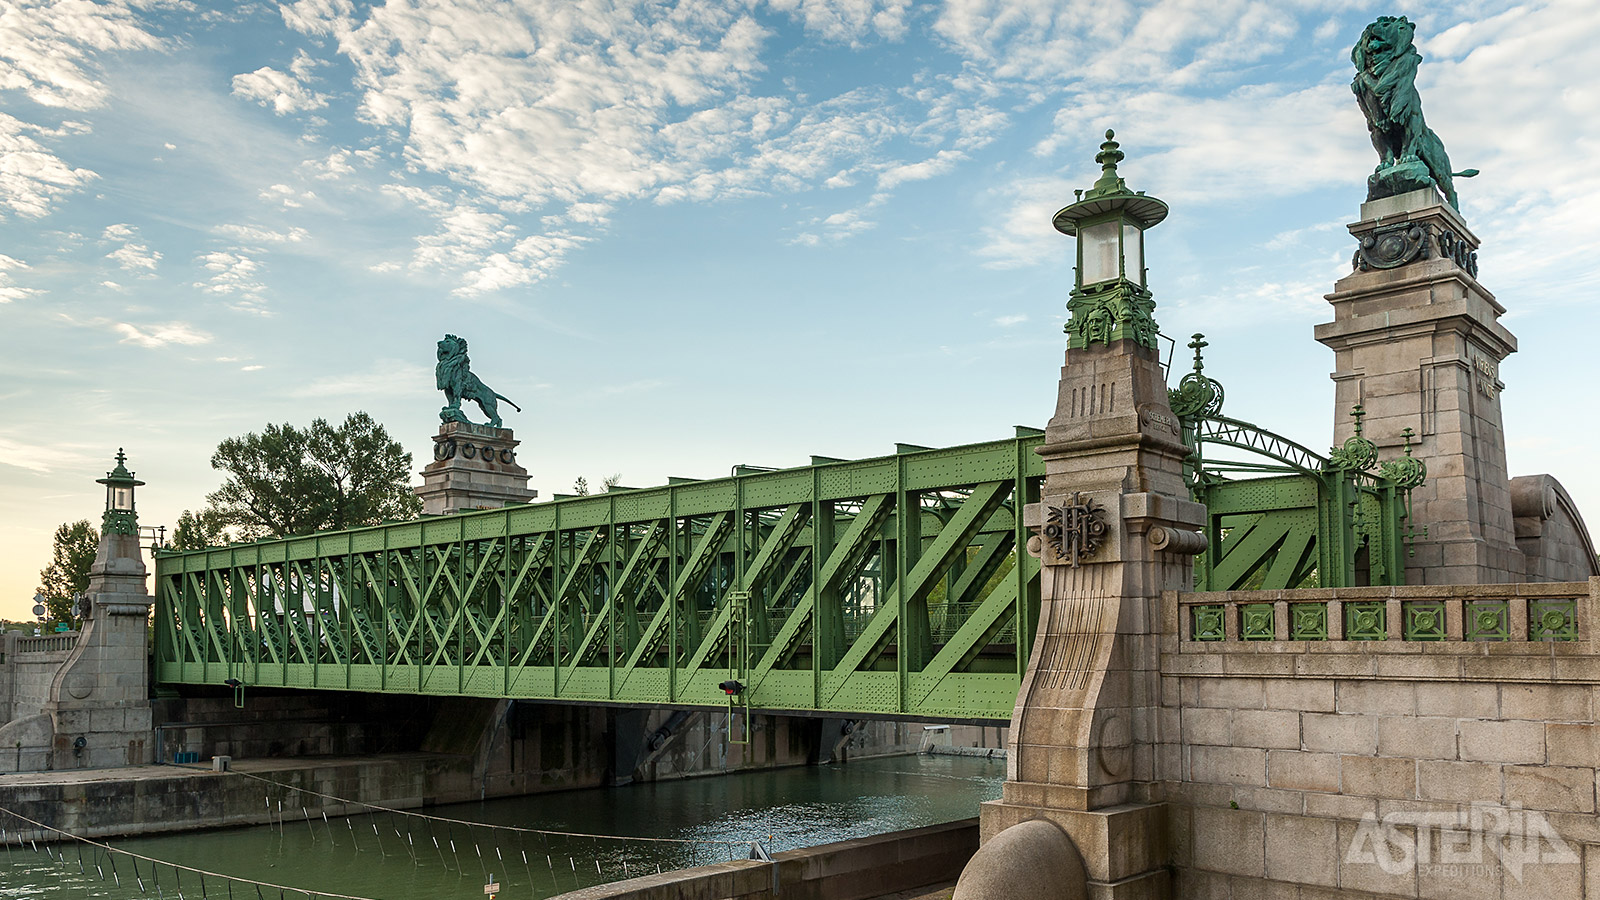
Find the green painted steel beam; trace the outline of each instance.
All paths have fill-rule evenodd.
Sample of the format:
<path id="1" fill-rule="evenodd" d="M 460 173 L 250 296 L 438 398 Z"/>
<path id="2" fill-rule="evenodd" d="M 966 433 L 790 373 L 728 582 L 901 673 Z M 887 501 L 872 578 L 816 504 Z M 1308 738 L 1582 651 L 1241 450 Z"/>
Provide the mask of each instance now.
<path id="1" fill-rule="evenodd" d="M 895 456 L 855 461 L 815 460 L 811 466 L 698 481 L 192 552 L 158 554 L 155 671 L 161 684 L 216 684 L 231 676 L 258 686 L 648 705 L 726 706 L 717 684 L 731 671 L 747 675 L 751 708 L 843 714 L 897 714 L 1003 722 L 1010 716 L 1038 609 L 1038 562 L 1020 554 L 1020 505 L 1036 498 L 1044 474 L 1037 431 L 1021 429 L 1015 439 L 931 451 L 903 445 Z"/>

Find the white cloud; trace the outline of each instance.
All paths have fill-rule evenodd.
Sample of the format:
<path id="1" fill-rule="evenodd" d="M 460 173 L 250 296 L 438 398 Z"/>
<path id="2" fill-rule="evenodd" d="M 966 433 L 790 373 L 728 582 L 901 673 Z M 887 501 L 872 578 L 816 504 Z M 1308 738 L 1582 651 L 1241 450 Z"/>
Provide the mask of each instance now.
<path id="1" fill-rule="evenodd" d="M 803 23 L 806 30 L 818 33 L 831 40 L 859 43 L 870 31 L 888 40 L 897 40 L 903 37 L 907 29 L 906 16 L 910 6 L 910 0 L 769 0 L 773 8 L 789 12 Z"/>
<path id="2" fill-rule="evenodd" d="M 253 72 L 235 75 L 232 80 L 233 95 L 256 101 L 262 105 L 271 107 L 278 116 L 327 107 L 327 97 L 307 88 L 296 76 L 267 67 L 262 67 Z"/>
<path id="3" fill-rule="evenodd" d="M 994 318 L 993 323 L 1000 327 L 1009 327 L 1029 321 L 1029 316 L 1025 314 L 1012 314 L 1010 315 L 1004 315 Z"/>
<path id="4" fill-rule="evenodd" d="M 111 259 L 126 271 L 149 275 L 155 272 L 162 254 L 137 241 L 139 231 L 136 227 L 126 223 L 118 223 L 106 227 L 102 233 L 102 239 L 109 241 L 122 241 L 122 246 L 106 254 L 106 258 Z"/>
<path id="5" fill-rule="evenodd" d="M 146 348 L 155 349 L 171 344 L 186 345 L 201 345 L 213 341 L 213 336 L 197 329 L 186 323 L 174 321 L 169 323 L 138 326 L 128 323 L 117 323 L 113 325 L 113 330 L 123 335 L 121 343 L 129 343 Z"/>
<path id="6" fill-rule="evenodd" d="M 18 91 L 42 106 L 81 111 L 96 108 L 105 102 L 106 89 L 98 79 L 93 57 L 103 52 L 152 49 L 162 46 L 162 41 L 145 30 L 137 20 L 138 0 L 111 0 L 103 3 L 75 2 L 6 3 L 0 10 L 0 91 Z M 97 177 L 95 172 L 67 163 L 29 135 L 58 136 L 87 132 L 84 123 L 66 122 L 54 131 L 0 112 L 0 209 L 33 218 L 47 214 L 55 201 Z"/>
<path id="7" fill-rule="evenodd" d="M 19 90 L 40 105 L 78 110 L 94 109 L 105 101 L 105 86 L 97 80 L 93 59 L 98 52 L 151 49 L 162 46 L 162 41 L 146 31 L 138 20 L 137 10 L 146 4 L 133 0 L 110 0 L 96 3 L 67 1 L 7 3 L 0 20 L 0 90 Z"/>
<path id="8" fill-rule="evenodd" d="M 0 254 L 0 304 L 8 303 L 41 293 L 38 289 L 24 288 L 15 284 L 9 272 L 30 268 L 26 263 L 4 254 Z"/>
<path id="9" fill-rule="evenodd" d="M 277 231 L 256 225 L 223 224 L 212 228 L 216 233 L 224 235 L 242 243 L 257 245 L 284 243 L 296 243 L 306 240 L 310 233 L 302 227 L 292 227 L 285 231 Z"/>
<path id="10" fill-rule="evenodd" d="M 299 208 L 306 202 L 317 200 L 317 195 L 311 191 L 300 191 L 285 184 L 274 184 L 259 192 L 258 198 L 278 203 L 285 208 Z"/>
<path id="11" fill-rule="evenodd" d="M 211 274 L 207 280 L 195 283 L 194 287 L 206 293 L 227 299 L 232 309 L 266 315 L 268 312 L 264 295 L 266 287 L 259 279 L 261 264 L 245 254 L 240 247 L 224 251 L 215 251 L 197 256 L 196 263 Z"/>
<path id="12" fill-rule="evenodd" d="M 360 10 L 341 0 L 301 0 L 283 6 L 285 22 L 306 33 L 332 37 L 355 68 L 362 117 L 399 141 L 406 171 L 443 176 L 456 186 L 451 192 L 409 184 L 383 187 L 441 220 L 439 233 L 418 237 L 415 264 L 460 270 L 464 292 L 475 293 L 537 281 L 607 224 L 610 209 L 627 200 L 704 201 L 878 181 L 884 189 L 949 171 L 1007 126 L 1008 117 L 985 102 L 993 95 L 980 77 L 919 75 L 905 90 L 863 88 L 813 102 L 789 88 L 761 97 L 767 31 L 745 8 L 711 0 L 693 0 L 671 7 L 641 6 L 624 15 L 574 7 L 563 0 L 523 0 L 482 9 L 430 0 Z M 911 6 L 902 0 L 780 0 L 780 6 L 810 31 L 832 40 L 897 39 L 905 32 Z M 545 229 L 542 235 L 499 234 L 491 242 L 458 218 L 464 205 L 483 215 L 535 213 Z M 359 151 L 337 150 L 305 165 L 318 178 L 349 175 Z"/>
<path id="13" fill-rule="evenodd" d="M 39 128 L 0 111 L 0 213 L 7 209 L 16 214 L 32 218 L 42 217 L 49 212 L 53 203 L 63 196 L 74 191 L 99 176 L 91 170 L 73 167 L 50 152 L 29 134 L 41 132 Z M 0 27 L 0 40 L 3 40 L 3 27 Z M 0 69 L 0 80 L 5 75 Z"/>

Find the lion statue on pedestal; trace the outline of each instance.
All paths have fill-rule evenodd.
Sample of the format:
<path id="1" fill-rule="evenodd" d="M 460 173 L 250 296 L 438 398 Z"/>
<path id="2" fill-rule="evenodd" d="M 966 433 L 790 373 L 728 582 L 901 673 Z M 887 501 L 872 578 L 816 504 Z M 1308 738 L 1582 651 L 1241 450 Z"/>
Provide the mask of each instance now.
<path id="1" fill-rule="evenodd" d="M 1452 208 L 1459 208 L 1452 178 L 1477 175 L 1476 169 L 1453 173 L 1441 139 L 1425 124 L 1419 95 L 1414 83 L 1421 57 L 1413 43 L 1415 25 L 1403 17 L 1382 16 L 1365 28 L 1350 57 L 1357 70 L 1351 87 L 1366 118 L 1373 146 L 1380 156 L 1380 164 L 1369 182 L 1369 201 L 1436 184 Z"/>
<path id="2" fill-rule="evenodd" d="M 504 400 L 520 412 L 520 407 L 508 398 L 487 387 L 470 369 L 467 340 L 448 333 L 443 339 L 437 342 L 436 387 L 445 392 L 448 403 L 440 412 L 441 421 L 471 424 L 459 407 L 464 399 L 474 401 L 489 420 L 488 425 L 494 428 L 503 428 L 502 421 L 497 410 L 497 400 Z"/>

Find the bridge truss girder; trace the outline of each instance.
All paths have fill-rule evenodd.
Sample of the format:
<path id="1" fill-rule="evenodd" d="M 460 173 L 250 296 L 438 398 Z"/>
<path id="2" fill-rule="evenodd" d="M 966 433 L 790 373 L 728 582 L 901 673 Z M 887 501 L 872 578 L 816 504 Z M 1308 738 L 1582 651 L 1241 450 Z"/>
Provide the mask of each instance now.
<path id="1" fill-rule="evenodd" d="M 160 683 L 217 685 L 232 677 L 250 686 L 499 697 L 632 705 L 724 707 L 719 682 L 738 672 L 752 709 L 1008 722 L 1029 653 L 1038 610 L 1038 561 L 1017 551 L 1028 539 L 1017 509 L 1036 498 L 1043 473 L 1037 432 L 1010 440 L 605 494 L 156 557 L 156 677 Z"/>

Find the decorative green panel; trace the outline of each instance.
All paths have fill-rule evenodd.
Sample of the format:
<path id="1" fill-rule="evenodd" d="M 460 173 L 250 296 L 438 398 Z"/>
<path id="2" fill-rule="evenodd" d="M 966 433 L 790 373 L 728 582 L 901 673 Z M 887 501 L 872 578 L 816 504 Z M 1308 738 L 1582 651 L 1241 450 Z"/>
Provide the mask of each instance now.
<path id="1" fill-rule="evenodd" d="M 1347 602 L 1344 605 L 1344 639 L 1354 641 L 1379 641 L 1387 639 L 1387 602 L 1379 600 Z"/>
<path id="2" fill-rule="evenodd" d="M 1197 605 L 1191 607 L 1192 615 L 1191 639 L 1197 641 L 1223 641 L 1225 637 L 1225 607 L 1219 604 L 1214 605 Z"/>
<path id="3" fill-rule="evenodd" d="M 1290 633 L 1290 640 L 1305 640 L 1326 641 L 1328 637 L 1328 608 L 1325 602 L 1313 602 L 1309 603 L 1289 603 Z"/>
<path id="4" fill-rule="evenodd" d="M 1464 639 L 1468 641 L 1507 641 L 1510 637 L 1508 600 L 1469 600 L 1465 602 Z"/>
<path id="5" fill-rule="evenodd" d="M 1575 598 L 1537 599 L 1528 601 L 1528 633 L 1530 641 L 1562 642 L 1578 640 L 1578 628 Z"/>
<path id="6" fill-rule="evenodd" d="M 1270 603 L 1257 603 L 1239 605 L 1241 639 L 1248 641 L 1269 641 L 1275 638 L 1274 611 L 1274 604 Z"/>
<path id="7" fill-rule="evenodd" d="M 1402 608 L 1404 617 L 1403 626 L 1404 639 L 1408 641 L 1442 641 L 1446 639 L 1445 603 L 1439 599 L 1425 601 L 1403 601 Z"/>

